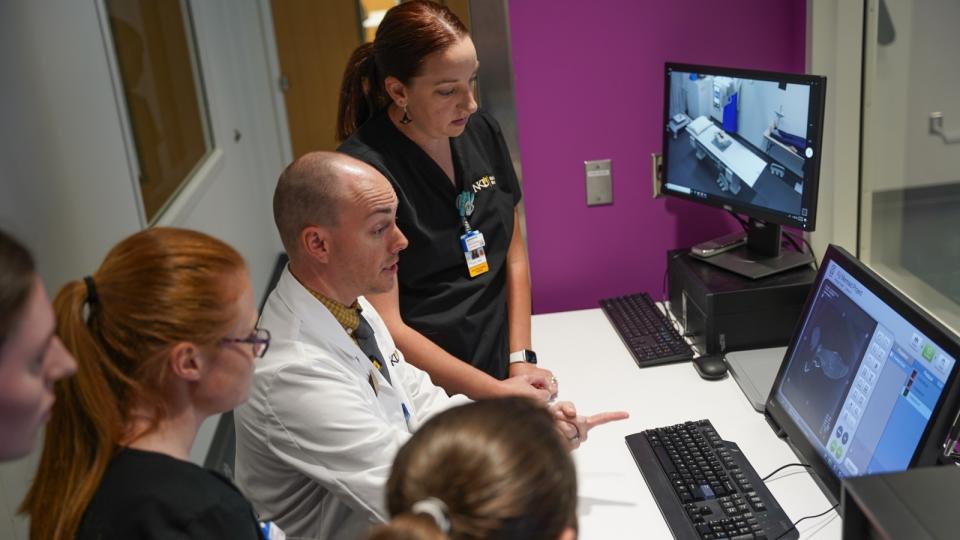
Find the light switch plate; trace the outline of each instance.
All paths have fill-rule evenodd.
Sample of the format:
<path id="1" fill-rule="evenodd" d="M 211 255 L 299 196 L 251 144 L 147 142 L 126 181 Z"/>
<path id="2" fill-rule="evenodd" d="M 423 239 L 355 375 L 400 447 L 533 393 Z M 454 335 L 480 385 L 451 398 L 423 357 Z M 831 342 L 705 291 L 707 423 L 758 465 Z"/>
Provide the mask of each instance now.
<path id="1" fill-rule="evenodd" d="M 612 160 L 608 159 L 596 160 L 585 161 L 586 202 L 588 206 L 605 205 L 613 204 L 612 182 Z"/>
<path id="2" fill-rule="evenodd" d="M 662 172 L 663 156 L 659 153 L 651 153 L 651 164 L 652 194 L 653 198 L 657 198 L 662 196 L 661 185 L 662 187 Z"/>

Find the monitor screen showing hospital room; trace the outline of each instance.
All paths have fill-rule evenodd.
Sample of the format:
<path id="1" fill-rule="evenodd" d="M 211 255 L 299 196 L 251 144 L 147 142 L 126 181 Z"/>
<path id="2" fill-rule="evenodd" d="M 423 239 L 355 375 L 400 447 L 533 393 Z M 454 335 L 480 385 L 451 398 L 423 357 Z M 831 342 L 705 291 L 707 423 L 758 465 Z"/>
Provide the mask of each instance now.
<path id="1" fill-rule="evenodd" d="M 667 193 L 730 209 L 749 216 L 812 231 L 815 223 L 820 143 L 822 131 L 824 81 L 821 77 L 674 64 L 666 64 L 666 81 L 663 190 Z"/>

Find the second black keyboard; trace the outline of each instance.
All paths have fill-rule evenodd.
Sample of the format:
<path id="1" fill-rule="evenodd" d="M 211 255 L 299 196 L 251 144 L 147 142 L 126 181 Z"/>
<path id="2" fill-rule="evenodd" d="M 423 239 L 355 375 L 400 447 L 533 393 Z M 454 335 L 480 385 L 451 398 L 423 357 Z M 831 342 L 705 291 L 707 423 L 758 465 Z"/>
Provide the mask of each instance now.
<path id="1" fill-rule="evenodd" d="M 786 514 L 735 443 L 722 440 L 708 419 L 648 430 L 627 436 L 626 443 L 675 538 L 679 540 L 713 540 L 720 539 L 749 540 L 797 539 L 799 535 Z"/>
<path id="2" fill-rule="evenodd" d="M 693 350 L 646 292 L 600 300 L 600 306 L 639 366 L 645 367 L 667 363 L 691 360 L 693 356 Z"/>

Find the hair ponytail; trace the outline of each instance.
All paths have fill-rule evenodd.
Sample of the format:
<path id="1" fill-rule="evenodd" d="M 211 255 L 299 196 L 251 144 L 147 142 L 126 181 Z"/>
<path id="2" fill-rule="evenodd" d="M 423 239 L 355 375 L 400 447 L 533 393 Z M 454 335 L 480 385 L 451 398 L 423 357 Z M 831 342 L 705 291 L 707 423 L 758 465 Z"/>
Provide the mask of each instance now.
<path id="1" fill-rule="evenodd" d="M 441 531 L 434 519 L 425 514 L 402 513 L 395 516 L 386 524 L 379 526 L 372 531 L 367 540 L 447 540 L 449 537 Z"/>
<path id="2" fill-rule="evenodd" d="M 197 231 L 156 227 L 132 235 L 113 248 L 91 279 L 73 281 L 62 288 L 53 302 L 58 336 L 79 365 L 75 377 L 55 383 L 56 400 L 47 428 L 41 460 L 34 481 L 20 509 L 31 517 L 31 539 L 74 539 L 86 510 L 118 448 L 143 432 L 129 433 L 132 412 L 149 415 L 148 431 L 167 415 L 164 391 L 167 386 L 168 370 L 165 353 L 176 343 L 187 341 L 203 346 L 213 343 L 227 328 L 235 314 L 229 307 L 239 293 L 231 277 L 247 270 L 241 254 L 221 241 Z"/>
<path id="3" fill-rule="evenodd" d="M 364 122 L 387 103 L 378 103 L 378 100 L 383 100 L 384 91 L 381 85 L 374 84 L 377 79 L 376 66 L 374 59 L 373 42 L 362 44 L 355 49 L 348 60 L 343 76 L 339 99 L 336 136 L 338 141 L 345 141 Z"/>
<path id="4" fill-rule="evenodd" d="M 111 385 L 110 364 L 102 360 L 105 354 L 92 335 L 84 319 L 87 294 L 84 282 L 74 281 L 63 287 L 54 301 L 58 335 L 65 346 L 76 358 L 78 369 L 74 377 L 57 383 L 57 401 L 46 430 L 48 440 L 43 449 L 38 470 L 32 486 L 21 506 L 21 511 L 32 515 L 30 538 L 39 539 L 73 538 L 87 504 L 92 498 L 115 451 L 115 443 L 120 437 L 123 422 L 120 410 L 117 381 Z M 60 502 L 55 512 L 47 503 L 53 500 Z M 59 442 L 52 445 L 52 433 Z"/>

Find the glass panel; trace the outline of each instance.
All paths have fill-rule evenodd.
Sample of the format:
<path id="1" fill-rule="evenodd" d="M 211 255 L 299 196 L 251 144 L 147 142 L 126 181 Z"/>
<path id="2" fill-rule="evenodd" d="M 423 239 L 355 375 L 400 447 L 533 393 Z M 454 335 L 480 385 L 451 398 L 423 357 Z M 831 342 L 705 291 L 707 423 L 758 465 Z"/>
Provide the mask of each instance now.
<path id="1" fill-rule="evenodd" d="M 140 185 L 147 221 L 152 223 L 163 208 L 174 196 L 212 146 L 208 128 L 188 9 L 182 2 L 166 0 L 104 0 L 116 49 L 117 58 L 140 169 Z"/>
<path id="2" fill-rule="evenodd" d="M 861 258 L 952 328 L 960 330 L 960 198 L 960 69 L 956 52 L 960 49 L 960 4 L 954 0 L 872 0 L 868 2 L 865 49 L 860 247 Z"/>

